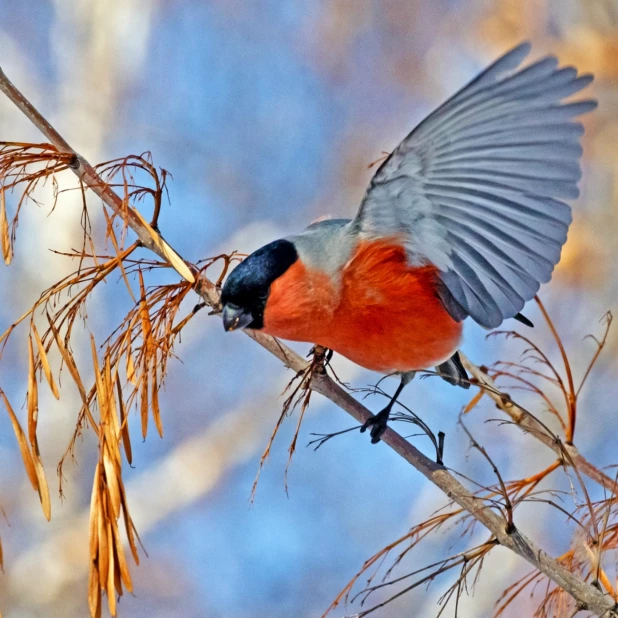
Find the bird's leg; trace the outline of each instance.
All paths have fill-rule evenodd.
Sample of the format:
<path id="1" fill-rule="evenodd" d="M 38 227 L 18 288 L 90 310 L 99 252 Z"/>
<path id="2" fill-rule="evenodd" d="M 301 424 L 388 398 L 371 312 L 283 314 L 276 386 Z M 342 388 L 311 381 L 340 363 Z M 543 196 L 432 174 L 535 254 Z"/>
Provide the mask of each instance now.
<path id="1" fill-rule="evenodd" d="M 378 443 L 386 430 L 391 410 L 406 385 L 411 381 L 416 372 L 407 372 L 401 374 L 401 381 L 395 393 L 385 408 L 377 414 L 370 418 L 361 426 L 360 431 L 364 432 L 370 427 L 371 442 L 374 444 Z"/>
<path id="2" fill-rule="evenodd" d="M 326 368 L 329 364 L 333 355 L 333 351 L 318 344 L 315 344 L 311 349 L 307 356 L 311 356 L 312 358 L 310 365 L 310 373 L 326 374 Z"/>

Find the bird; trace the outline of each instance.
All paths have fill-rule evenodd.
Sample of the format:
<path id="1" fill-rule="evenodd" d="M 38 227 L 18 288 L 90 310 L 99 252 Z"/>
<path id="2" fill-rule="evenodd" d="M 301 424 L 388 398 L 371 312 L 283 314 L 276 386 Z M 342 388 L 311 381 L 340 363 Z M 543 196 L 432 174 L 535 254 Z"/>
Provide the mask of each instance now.
<path id="1" fill-rule="evenodd" d="M 576 118 L 597 108 L 597 101 L 568 99 L 592 83 L 593 75 L 580 75 L 575 67 L 559 67 L 558 58 L 548 55 L 521 68 L 532 47 L 526 41 L 504 54 L 418 124 L 378 167 L 353 218 L 319 220 L 297 234 L 272 241 L 248 256 L 229 274 L 220 292 L 224 330 L 253 329 L 287 340 L 317 344 L 338 353 L 368 370 L 400 376 L 400 384 L 386 407 L 363 424 L 360 431 L 370 430 L 372 443 L 380 442 L 396 400 L 417 371 L 433 368 L 448 383 L 466 388 L 471 384 L 459 356 L 464 319 L 469 318 L 485 329 L 494 329 L 510 317 L 532 326 L 520 311 L 551 278 L 572 221 L 571 207 L 565 202 L 579 197 L 583 126 Z"/>

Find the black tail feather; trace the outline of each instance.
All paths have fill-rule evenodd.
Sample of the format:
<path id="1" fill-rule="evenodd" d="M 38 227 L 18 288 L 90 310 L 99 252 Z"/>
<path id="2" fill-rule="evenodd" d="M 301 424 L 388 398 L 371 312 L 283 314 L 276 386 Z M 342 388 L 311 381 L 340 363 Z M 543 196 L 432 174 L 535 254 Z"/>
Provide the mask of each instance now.
<path id="1" fill-rule="evenodd" d="M 436 370 L 444 380 L 453 385 L 459 386 L 465 389 L 470 388 L 469 378 L 459 356 L 459 352 L 455 352 L 455 354 L 447 361 L 436 367 Z"/>
<path id="2" fill-rule="evenodd" d="M 534 327 L 534 324 L 527 318 L 526 318 L 523 314 L 519 313 L 514 316 L 516 320 L 529 327 Z"/>

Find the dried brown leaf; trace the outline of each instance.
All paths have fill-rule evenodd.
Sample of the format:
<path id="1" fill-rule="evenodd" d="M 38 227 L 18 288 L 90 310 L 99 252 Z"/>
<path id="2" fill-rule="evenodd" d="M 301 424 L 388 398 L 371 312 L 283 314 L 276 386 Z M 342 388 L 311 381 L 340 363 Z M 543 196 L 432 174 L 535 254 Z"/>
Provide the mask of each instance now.
<path id="1" fill-rule="evenodd" d="M 132 592 L 133 588 L 130 573 L 126 559 L 122 542 L 117 522 L 116 520 L 112 520 L 113 538 L 114 538 L 115 548 L 117 559 L 117 565 L 121 579 L 128 591 Z M 123 594 L 122 593 L 119 589 L 119 594 Z"/>
<path id="2" fill-rule="evenodd" d="M 144 356 L 148 357 L 148 349 L 152 344 L 152 325 L 148 309 L 147 298 L 147 294 L 141 269 L 138 273 L 141 297 L 140 302 L 140 315 L 142 326 L 142 334 L 146 355 Z"/>
<path id="3" fill-rule="evenodd" d="M 93 335 L 91 333 L 91 350 L 97 396 L 97 399 L 99 407 L 100 417 L 101 424 L 103 425 L 107 422 L 108 412 L 108 400 L 102 374 L 99 366 L 95 340 Z"/>
<path id="4" fill-rule="evenodd" d="M 134 303 L 136 300 L 127 277 L 123 262 L 123 260 L 131 254 L 137 245 L 135 244 L 126 251 L 124 253 L 120 248 L 113 227 L 113 223 L 111 218 L 106 209 L 102 209 L 107 223 L 108 236 L 112 239 L 111 240 L 117 255 L 118 265 L 129 294 Z"/>
<path id="5" fill-rule="evenodd" d="M 614 600 L 614 601 L 618 601 L 618 597 L 616 589 L 612 585 L 604 569 L 601 568 L 599 571 L 599 579 L 606 590 Z"/>
<path id="6" fill-rule="evenodd" d="M 45 473 L 40 454 L 37 440 L 35 435 L 33 444 L 34 454 L 33 459 L 38 482 L 39 489 L 38 492 L 45 517 L 49 521 L 51 518 L 51 503 L 48 485 Z"/>
<path id="7" fill-rule="evenodd" d="M 122 388 L 120 384 L 120 379 L 115 382 L 117 387 L 118 405 L 120 410 L 121 430 L 122 441 L 127 461 L 131 466 L 132 460 L 132 450 L 128 426 L 128 420 L 122 394 Z"/>
<path id="8" fill-rule="evenodd" d="M 129 544 L 135 563 L 139 566 L 139 555 L 137 551 L 137 546 L 135 540 L 135 536 L 137 536 L 137 532 L 135 530 L 129 513 L 125 490 L 123 485 L 121 482 L 120 486 L 122 505 L 126 533 Z"/>
<path id="9" fill-rule="evenodd" d="M 52 373 L 44 346 L 34 322 L 32 322 L 31 326 L 37 345 L 39 357 L 43 371 L 51 391 L 54 397 L 59 401 L 59 392 Z"/>
<path id="10" fill-rule="evenodd" d="M 81 398 L 85 406 L 87 401 L 86 390 L 80 376 L 72 354 L 65 346 L 55 325 L 50 315 L 47 314 L 48 321 L 54 337 L 57 346 L 74 381 L 80 393 Z"/>
<path id="11" fill-rule="evenodd" d="M 99 522 L 98 520 L 100 511 L 99 502 L 99 493 L 100 481 L 99 477 L 100 471 L 100 463 L 97 463 L 95 469 L 93 486 L 91 496 L 89 526 L 89 545 L 90 559 L 93 564 L 96 560 L 99 545 L 98 540 L 98 530 Z"/>
<path id="12" fill-rule="evenodd" d="M 28 419 L 28 435 L 30 443 L 34 448 L 36 437 L 36 431 L 38 420 L 38 391 L 36 378 L 34 352 L 33 348 L 32 337 L 28 336 L 28 365 L 29 363 L 28 378 L 27 405 Z"/>
<path id="13" fill-rule="evenodd" d="M 5 189 L 0 187 L 0 240 L 2 248 L 3 257 L 6 265 L 10 264 L 13 256 L 13 252 L 10 240 L 9 226 L 6 212 L 5 195 Z"/>
<path id="14" fill-rule="evenodd" d="M 118 557 L 116 554 L 114 562 L 114 583 L 116 592 L 119 597 L 123 595 L 122 581 L 122 577 L 119 566 L 118 561 Z"/>
<path id="15" fill-rule="evenodd" d="M 105 492 L 100 492 L 99 511 L 97 519 L 98 535 L 98 560 L 99 580 L 103 588 L 107 580 L 109 553 L 108 546 L 109 542 L 108 529 L 108 515 L 106 507 L 106 496 Z"/>
<path id="16" fill-rule="evenodd" d="M 120 492 L 118 482 L 118 474 L 110 453 L 109 444 L 106 442 L 103 447 L 103 460 L 106 482 L 108 490 L 108 494 L 111 504 L 113 512 L 109 514 L 110 518 L 113 516 L 117 519 L 120 515 L 120 501 L 121 503 Z"/>
<path id="17" fill-rule="evenodd" d="M 141 269 L 138 273 L 141 297 L 140 302 L 140 314 L 142 330 L 143 346 L 142 354 L 143 362 L 142 372 L 140 378 L 141 382 L 140 395 L 140 411 L 142 432 L 142 436 L 145 440 L 147 434 L 148 420 L 148 389 L 150 350 L 153 345 L 152 338 L 152 327 L 146 299 L 147 295 L 142 272 Z"/>
<path id="18" fill-rule="evenodd" d="M 146 370 L 142 375 L 141 383 L 140 404 L 141 427 L 142 431 L 142 437 L 145 439 L 147 435 L 148 423 L 148 374 Z"/>
<path id="19" fill-rule="evenodd" d="M 468 413 L 475 407 L 476 407 L 485 393 L 485 391 L 481 389 L 476 394 L 465 407 L 463 411 L 463 415 Z"/>
<path id="20" fill-rule="evenodd" d="M 130 347 L 127 352 L 127 364 L 126 369 L 127 377 L 128 381 L 134 385 L 137 385 L 137 381 L 135 367 L 132 354 Z"/>
<path id="21" fill-rule="evenodd" d="M 116 605 L 115 582 L 115 559 L 114 544 L 111 524 L 108 520 L 107 528 L 108 532 L 108 571 L 106 580 L 107 584 L 106 591 L 107 593 L 109 610 L 112 617 L 116 616 Z"/>
<path id="22" fill-rule="evenodd" d="M 154 363 L 152 371 L 151 388 L 151 404 L 153 417 L 157 431 L 160 437 L 163 438 L 163 430 L 160 412 L 158 394 L 157 371 L 156 363 Z"/>
<path id="23" fill-rule="evenodd" d="M 92 561 L 90 565 L 88 587 L 88 602 L 90 613 L 92 618 L 100 618 L 101 614 L 101 590 L 99 580 L 99 573 L 96 562 Z"/>
<path id="24" fill-rule="evenodd" d="M 104 378 L 106 393 L 108 398 L 109 422 L 109 431 L 110 437 L 107 439 L 110 452 L 113 455 L 115 464 L 120 471 L 121 459 L 119 448 L 119 443 L 121 432 L 116 404 L 114 388 L 111 372 L 111 363 L 109 354 L 106 354 L 105 365 Z M 116 381 L 119 376 L 116 373 Z"/>
<path id="25" fill-rule="evenodd" d="M 39 491 L 39 485 L 35 466 L 32 454 L 25 434 L 6 396 L 2 390 L 0 390 L 0 397 L 2 397 L 4 404 L 10 417 L 14 432 L 16 436 L 26 471 L 33 488 L 37 491 Z"/>

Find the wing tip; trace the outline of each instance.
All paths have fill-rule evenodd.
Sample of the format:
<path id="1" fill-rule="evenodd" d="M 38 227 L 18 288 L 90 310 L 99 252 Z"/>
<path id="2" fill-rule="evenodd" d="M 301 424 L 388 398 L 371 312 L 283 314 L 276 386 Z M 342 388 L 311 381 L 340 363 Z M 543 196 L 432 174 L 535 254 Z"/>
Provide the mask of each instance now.
<path id="1" fill-rule="evenodd" d="M 594 81 L 595 77 L 593 73 L 585 73 L 578 76 L 577 81 L 583 84 L 585 84 L 581 87 L 583 88 L 589 85 Z"/>
<path id="2" fill-rule="evenodd" d="M 530 53 L 532 49 L 532 42 L 525 40 L 516 45 L 511 51 L 506 54 L 513 54 L 513 56 L 521 56 L 520 62 L 527 57 Z"/>

